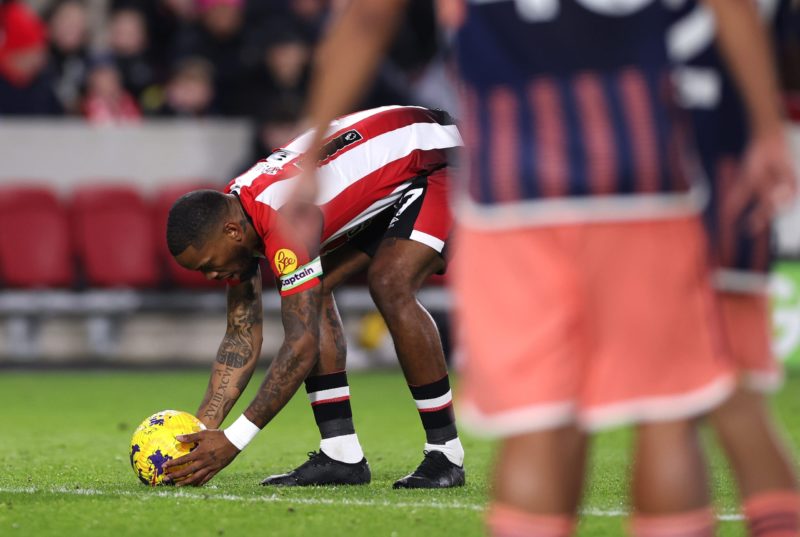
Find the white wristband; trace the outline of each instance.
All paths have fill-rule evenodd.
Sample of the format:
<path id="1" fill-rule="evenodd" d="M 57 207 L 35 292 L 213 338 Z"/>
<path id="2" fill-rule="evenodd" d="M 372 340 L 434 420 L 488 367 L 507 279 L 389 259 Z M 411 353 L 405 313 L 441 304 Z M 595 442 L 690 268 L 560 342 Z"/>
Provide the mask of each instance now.
<path id="1" fill-rule="evenodd" d="M 260 429 L 242 414 L 237 420 L 223 431 L 227 439 L 236 447 L 241 451 L 250 443 L 260 430 Z"/>

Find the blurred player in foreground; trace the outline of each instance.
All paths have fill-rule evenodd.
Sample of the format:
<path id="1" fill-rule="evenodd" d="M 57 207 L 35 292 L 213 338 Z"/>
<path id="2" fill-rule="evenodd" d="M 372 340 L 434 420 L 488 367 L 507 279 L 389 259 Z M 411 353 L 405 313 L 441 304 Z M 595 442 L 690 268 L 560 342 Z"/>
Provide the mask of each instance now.
<path id="1" fill-rule="evenodd" d="M 552 537 L 571 535 L 582 489 L 586 433 L 615 425 L 635 423 L 631 532 L 640 537 L 712 536 L 715 524 L 694 419 L 718 406 L 733 393 L 736 379 L 720 336 L 707 269 L 705 237 L 698 214 L 704 199 L 687 134 L 674 116 L 669 83 L 671 66 L 665 41 L 676 3 L 657 0 L 480 0 L 464 4 L 453 0 L 440 3 L 450 21 L 461 19 L 458 44 L 463 91 L 464 131 L 470 170 L 464 200 L 459 208 L 455 286 L 467 362 L 464 377 L 464 417 L 479 429 L 504 438 L 498 455 L 488 524 L 493 535 Z M 776 86 L 765 32 L 749 0 L 707 0 L 718 20 L 719 40 L 747 104 L 751 129 L 746 176 L 736 185 L 737 196 L 752 203 L 765 219 L 775 211 L 776 194 L 790 192 L 793 179 L 784 144 Z M 323 125 L 354 101 L 377 62 L 405 2 L 398 0 L 379 3 L 354 0 L 320 49 L 310 109 L 316 125 Z M 795 535 L 794 528 L 779 534 L 767 528 L 760 536 Z"/>
<path id="2" fill-rule="evenodd" d="M 226 431 L 213 430 L 187 436 L 183 441 L 200 443 L 192 453 L 165 465 L 167 474 L 178 484 L 202 485 L 228 464 L 283 407 L 304 381 L 322 439 L 320 451 L 292 472 L 267 478 L 262 485 L 324 485 L 369 483 L 371 474 L 353 425 L 347 379 L 345 338 L 332 291 L 350 276 L 366 269 L 370 293 L 388 326 L 426 434 L 425 458 L 415 471 L 394 483 L 394 488 L 440 488 L 464 485 L 463 451 L 455 425 L 446 365 L 436 325 L 414 296 L 428 276 L 445 271 L 445 249 L 452 223 L 448 200 L 448 151 L 462 144 L 460 134 L 447 113 L 418 107 L 391 106 L 355 113 L 332 122 L 324 131 L 325 150 L 319 161 L 302 157 L 314 133 L 307 132 L 276 151 L 230 183 L 225 193 L 198 190 L 179 199 L 170 211 L 166 238 L 171 252 L 182 266 L 228 282 L 228 324 L 198 416 L 211 430 L 219 426 L 246 386 L 256 366 L 262 339 L 261 275 L 257 258 L 265 258 L 278 281 L 285 338 L 253 402 Z M 318 194 L 314 203 L 296 203 L 289 201 L 304 168 L 317 168 Z"/>
<path id="3" fill-rule="evenodd" d="M 748 517 L 751 535 L 797 535 L 797 515 L 800 505 L 794 468 L 764 395 L 778 390 L 782 379 L 782 369 L 771 350 L 770 308 L 767 293 L 769 271 L 772 262 L 771 231 L 766 214 L 756 212 L 757 206 L 750 200 L 730 194 L 748 171 L 741 166 L 749 138 L 746 112 L 713 41 L 714 21 L 712 14 L 702 5 L 688 5 L 672 28 L 669 41 L 671 56 L 682 64 L 675 72 L 680 103 L 689 110 L 703 167 L 710 180 L 712 199 L 704 214 L 712 245 L 712 261 L 716 267 L 714 280 L 724 336 L 739 374 L 737 390 L 732 397 L 712 413 L 711 418 L 738 481 L 744 512 Z M 762 14 L 768 22 L 777 18 L 778 2 L 761 1 Z M 788 9 L 790 1 L 784 1 L 779 8 Z M 784 195 L 791 198 L 791 188 Z M 790 160 L 787 153 L 781 159 Z"/>

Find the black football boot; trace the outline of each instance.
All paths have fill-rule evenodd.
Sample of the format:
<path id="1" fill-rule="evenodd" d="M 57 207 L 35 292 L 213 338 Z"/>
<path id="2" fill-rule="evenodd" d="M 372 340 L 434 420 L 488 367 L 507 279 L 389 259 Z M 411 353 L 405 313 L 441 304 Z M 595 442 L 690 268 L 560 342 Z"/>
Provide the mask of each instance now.
<path id="1" fill-rule="evenodd" d="M 459 466 L 451 462 L 443 452 L 433 451 L 424 451 L 425 458 L 414 472 L 394 482 L 393 488 L 446 488 L 462 486 L 465 484 L 465 474 L 463 466 Z"/>
<path id="2" fill-rule="evenodd" d="M 356 463 L 345 463 L 332 459 L 322 452 L 313 451 L 308 453 L 309 459 L 297 468 L 287 473 L 267 477 L 260 484 L 265 485 L 290 486 L 349 485 L 355 485 L 368 484 L 371 479 L 371 473 L 366 458 Z"/>

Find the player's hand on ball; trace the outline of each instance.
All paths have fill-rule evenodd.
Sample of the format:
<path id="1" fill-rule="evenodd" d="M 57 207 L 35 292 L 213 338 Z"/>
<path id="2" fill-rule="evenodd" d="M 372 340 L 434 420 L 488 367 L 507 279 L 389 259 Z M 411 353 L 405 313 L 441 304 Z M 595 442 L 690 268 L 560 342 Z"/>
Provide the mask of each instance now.
<path id="1" fill-rule="evenodd" d="M 228 465 L 241 451 L 232 444 L 221 430 L 207 430 L 196 433 L 177 436 L 177 440 L 184 443 L 197 443 L 197 447 L 188 454 L 164 463 L 164 470 L 169 480 L 177 486 L 202 486 L 211 479 L 222 469 Z"/>

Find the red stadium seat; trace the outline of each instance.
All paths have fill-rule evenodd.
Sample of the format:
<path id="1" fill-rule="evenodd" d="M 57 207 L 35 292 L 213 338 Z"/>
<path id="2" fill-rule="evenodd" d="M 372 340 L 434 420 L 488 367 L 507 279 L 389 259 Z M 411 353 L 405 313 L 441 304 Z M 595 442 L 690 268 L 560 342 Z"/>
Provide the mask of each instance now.
<path id="1" fill-rule="evenodd" d="M 169 184 L 157 192 L 154 204 L 154 238 L 158 255 L 165 267 L 170 282 L 180 287 L 193 289 L 212 288 L 220 288 L 225 286 L 222 282 L 206 279 L 201 272 L 187 270 L 179 265 L 170 254 L 166 240 L 166 227 L 169 210 L 178 198 L 191 191 L 201 189 L 209 189 L 220 190 L 220 185 L 214 185 L 209 181 L 186 182 L 182 181 Z"/>
<path id="2" fill-rule="evenodd" d="M 84 268 L 88 285 L 100 287 L 153 287 L 159 283 L 159 275 L 156 260 L 156 252 L 153 240 L 153 224 L 150 210 L 135 187 L 116 184 L 112 185 L 95 184 L 77 188 L 74 193 L 73 204 L 73 221 L 76 250 Z"/>
<path id="3" fill-rule="evenodd" d="M 29 288 L 36 287 L 69 287 L 74 281 L 74 267 L 70 247 L 69 229 L 66 211 L 53 192 L 46 187 L 19 184 L 0 187 L 0 280 L 4 286 Z"/>

